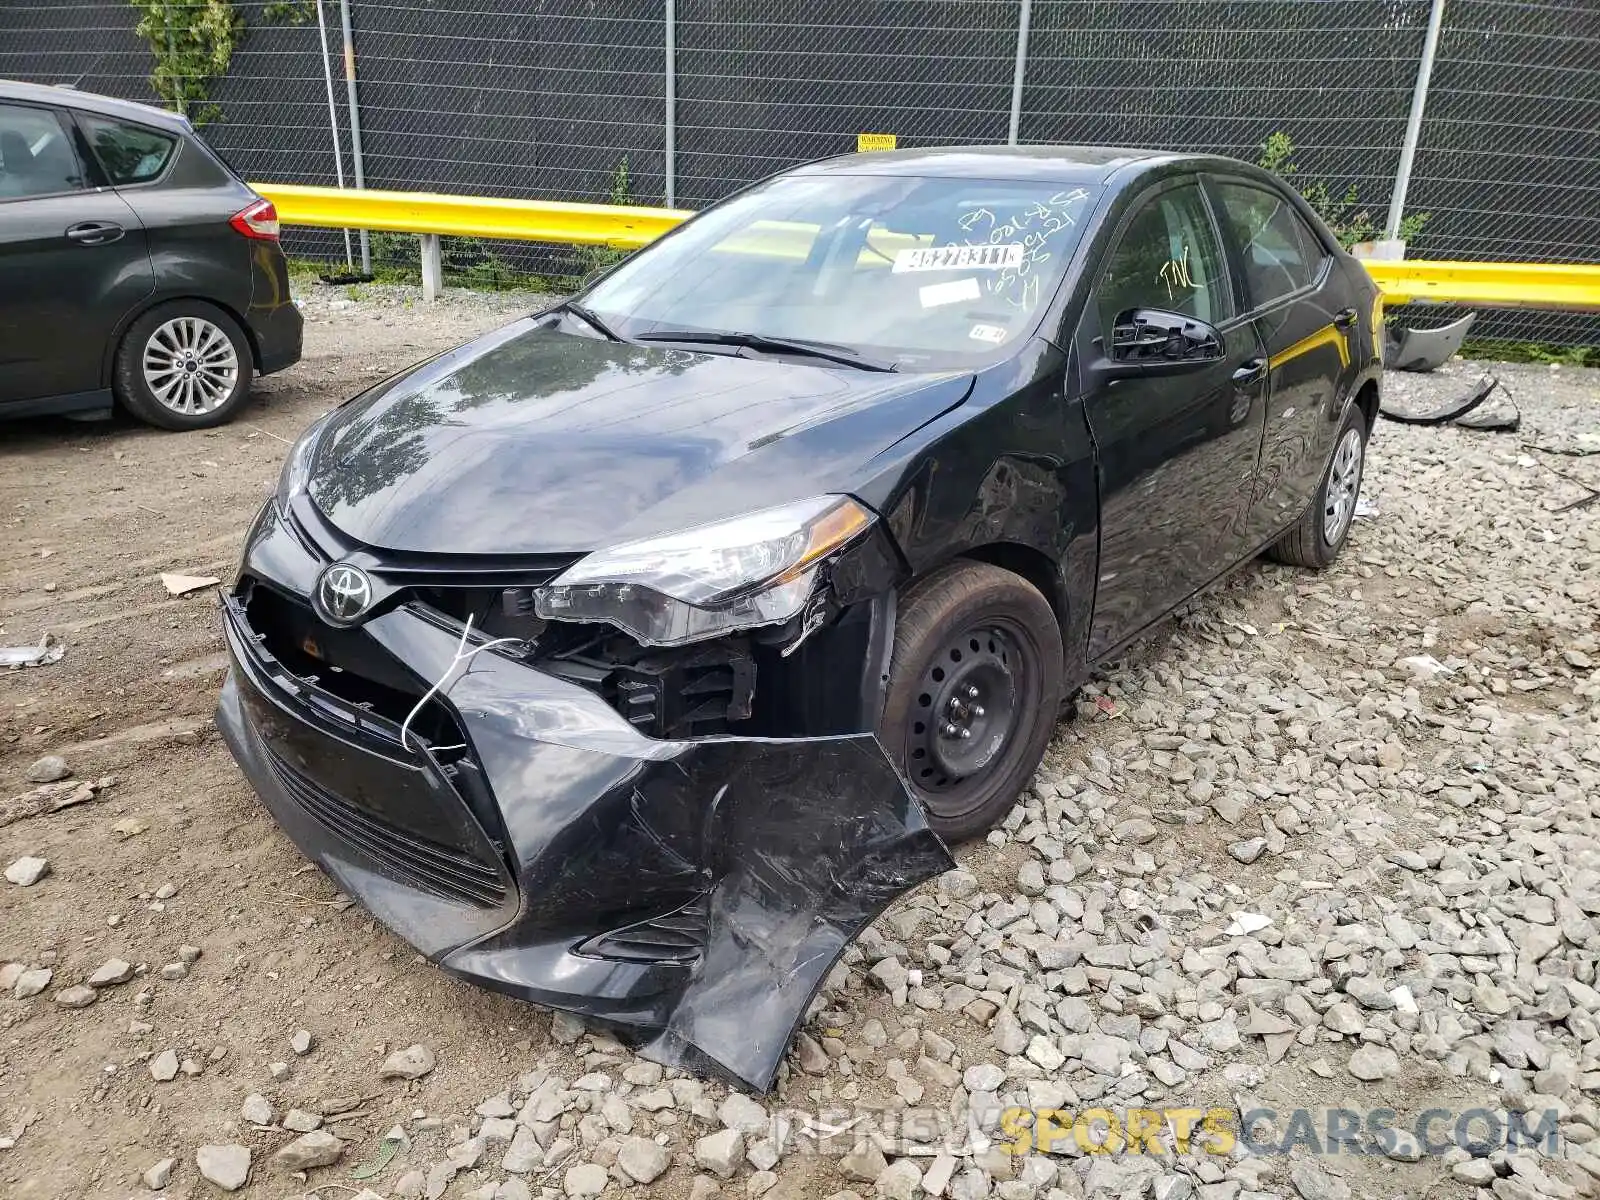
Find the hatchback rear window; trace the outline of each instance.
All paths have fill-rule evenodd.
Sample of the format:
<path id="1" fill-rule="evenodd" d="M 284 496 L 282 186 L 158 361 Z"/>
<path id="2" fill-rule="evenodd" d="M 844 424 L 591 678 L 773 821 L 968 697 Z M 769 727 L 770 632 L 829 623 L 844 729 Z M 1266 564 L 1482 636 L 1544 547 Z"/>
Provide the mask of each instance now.
<path id="1" fill-rule="evenodd" d="M 170 135 L 141 126 L 97 116 L 82 116 L 81 120 L 95 154 L 112 185 L 129 185 L 148 182 L 157 178 L 163 173 L 176 148 L 176 139 Z"/>

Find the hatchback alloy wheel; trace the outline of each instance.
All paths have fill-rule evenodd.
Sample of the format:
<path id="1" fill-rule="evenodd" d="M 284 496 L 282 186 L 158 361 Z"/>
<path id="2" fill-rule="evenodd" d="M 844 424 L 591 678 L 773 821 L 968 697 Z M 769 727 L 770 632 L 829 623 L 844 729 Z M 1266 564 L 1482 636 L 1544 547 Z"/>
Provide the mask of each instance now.
<path id="1" fill-rule="evenodd" d="M 146 341 L 143 356 L 143 375 L 151 394 L 162 406 L 182 415 L 201 415 L 217 410 L 233 394 L 238 377 L 239 360 L 231 341 L 221 328 L 198 316 L 182 316 L 161 324 Z"/>

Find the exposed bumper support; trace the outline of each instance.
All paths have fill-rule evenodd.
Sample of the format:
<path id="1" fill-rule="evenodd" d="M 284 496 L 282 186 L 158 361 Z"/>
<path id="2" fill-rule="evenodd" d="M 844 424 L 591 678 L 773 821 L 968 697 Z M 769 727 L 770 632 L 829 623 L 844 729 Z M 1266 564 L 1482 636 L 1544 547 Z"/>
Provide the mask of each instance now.
<path id="1" fill-rule="evenodd" d="M 477 655 L 444 692 L 469 747 L 463 759 L 400 743 L 394 725 L 287 671 L 251 632 L 242 606 L 230 597 L 225 618 L 234 662 L 218 711 L 218 724 L 251 783 L 297 845 L 386 924 L 444 968 L 482 985 L 618 1025 L 660 1062 L 722 1072 L 757 1092 L 769 1089 L 793 1031 L 844 947 L 896 896 L 953 864 L 876 739 L 866 734 L 801 739 L 665 741 L 642 736 L 596 694 L 494 652 Z M 368 622 L 364 635 L 423 682 L 439 679 L 456 653 L 459 632 L 403 606 Z M 249 552 L 258 578 L 299 581 L 315 564 L 297 564 L 298 543 L 267 530 Z"/>

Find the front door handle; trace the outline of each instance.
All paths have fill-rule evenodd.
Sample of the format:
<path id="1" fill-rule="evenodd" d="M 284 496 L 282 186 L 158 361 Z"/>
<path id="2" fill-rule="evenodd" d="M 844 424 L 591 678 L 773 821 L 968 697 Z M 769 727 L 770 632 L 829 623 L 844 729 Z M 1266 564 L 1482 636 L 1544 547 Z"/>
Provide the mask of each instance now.
<path id="1" fill-rule="evenodd" d="M 1356 324 L 1358 316 L 1357 308 L 1347 307 L 1337 312 L 1333 318 L 1333 324 L 1340 329 L 1348 329 Z"/>
<path id="2" fill-rule="evenodd" d="M 66 239 L 82 245 L 94 246 L 114 242 L 124 237 L 125 230 L 121 225 L 110 222 L 84 222 L 68 228 L 65 232 Z"/>
<path id="3" fill-rule="evenodd" d="M 1259 382 L 1265 374 L 1267 366 L 1266 360 L 1261 358 L 1253 358 L 1240 365 L 1233 373 L 1232 380 L 1235 387 L 1239 389 L 1244 389 L 1252 386 Z"/>

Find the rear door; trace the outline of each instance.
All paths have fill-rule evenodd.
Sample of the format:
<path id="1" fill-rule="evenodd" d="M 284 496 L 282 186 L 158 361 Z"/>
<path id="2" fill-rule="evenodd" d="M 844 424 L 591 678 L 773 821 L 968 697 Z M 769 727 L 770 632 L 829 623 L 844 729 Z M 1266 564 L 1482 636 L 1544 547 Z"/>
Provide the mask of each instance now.
<path id="1" fill-rule="evenodd" d="M 101 179 L 94 164 L 88 161 L 65 112 L 51 107 L 0 101 L 0 405 L 16 406 L 35 399 L 90 394 L 103 387 L 104 349 L 122 319 L 154 286 L 143 226 L 130 206 Z"/>
<path id="2" fill-rule="evenodd" d="M 1332 254 L 1287 196 L 1265 182 L 1228 177 L 1214 177 L 1207 181 L 1240 268 L 1251 319 L 1267 352 L 1269 398 L 1254 496 L 1238 551 L 1242 556 L 1299 518 L 1315 495 L 1342 413 L 1339 400 L 1347 394 L 1360 356 L 1350 340 L 1359 335 L 1358 315 L 1342 287 Z"/>

